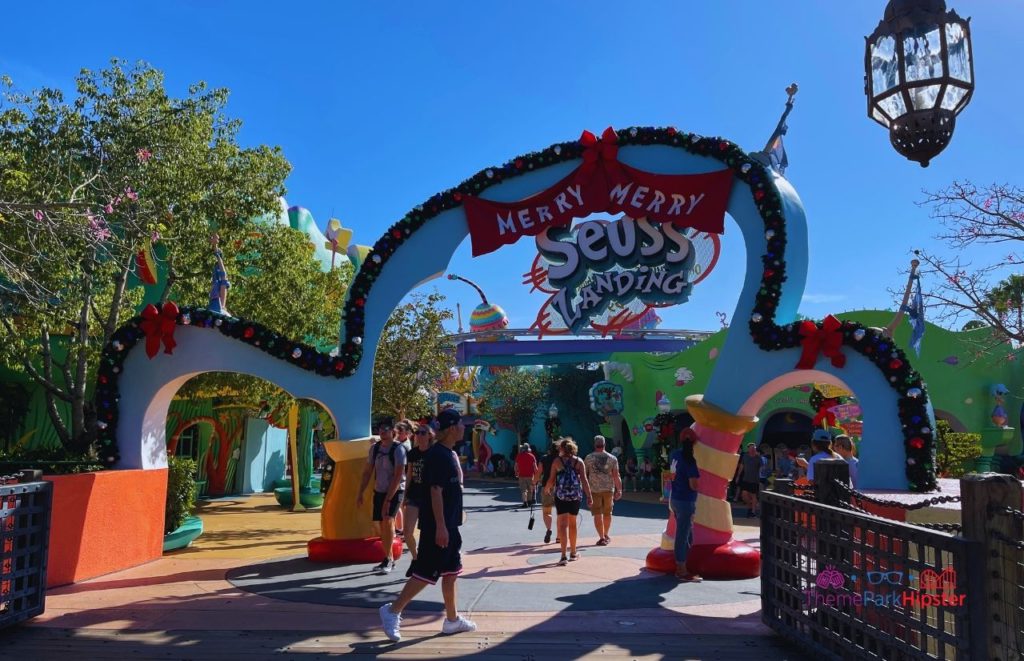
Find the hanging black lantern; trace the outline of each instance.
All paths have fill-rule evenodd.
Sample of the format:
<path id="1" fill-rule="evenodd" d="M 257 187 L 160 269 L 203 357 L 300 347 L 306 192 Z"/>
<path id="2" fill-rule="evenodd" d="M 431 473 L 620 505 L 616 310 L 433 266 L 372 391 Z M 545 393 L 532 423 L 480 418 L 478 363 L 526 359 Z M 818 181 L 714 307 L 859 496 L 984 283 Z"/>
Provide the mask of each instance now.
<path id="1" fill-rule="evenodd" d="M 917 161 L 924 167 L 949 144 L 955 127 L 955 117 L 969 104 L 974 88 L 973 56 L 968 19 L 962 19 L 953 10 L 947 11 L 944 0 L 889 0 L 883 18 L 873 33 L 866 38 L 865 81 L 869 117 L 889 129 L 891 142 L 896 151 L 910 160 Z"/>

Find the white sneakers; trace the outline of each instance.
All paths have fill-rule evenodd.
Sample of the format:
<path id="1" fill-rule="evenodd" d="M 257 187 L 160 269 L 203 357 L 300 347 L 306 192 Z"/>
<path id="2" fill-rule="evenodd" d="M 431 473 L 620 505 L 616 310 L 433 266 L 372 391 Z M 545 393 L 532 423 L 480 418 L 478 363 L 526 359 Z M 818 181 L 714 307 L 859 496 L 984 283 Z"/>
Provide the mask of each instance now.
<path id="1" fill-rule="evenodd" d="M 443 623 L 441 634 L 453 634 L 463 632 L 471 632 L 476 630 L 477 628 L 476 624 L 472 621 L 467 619 L 460 614 L 455 621 L 449 621 L 446 617 Z"/>
<path id="2" fill-rule="evenodd" d="M 401 614 L 395 613 L 391 610 L 391 603 L 387 603 L 379 609 L 382 628 L 387 638 L 394 642 L 399 642 L 401 638 Z M 477 625 L 472 621 L 460 615 L 453 621 L 449 621 L 446 617 L 443 622 L 441 633 L 448 635 L 464 632 L 471 632 L 477 630 Z"/>
<path id="3" fill-rule="evenodd" d="M 387 638 L 398 643 L 401 639 L 400 627 L 401 623 L 401 615 L 391 611 L 391 603 L 387 603 L 379 609 L 382 627 Z"/>

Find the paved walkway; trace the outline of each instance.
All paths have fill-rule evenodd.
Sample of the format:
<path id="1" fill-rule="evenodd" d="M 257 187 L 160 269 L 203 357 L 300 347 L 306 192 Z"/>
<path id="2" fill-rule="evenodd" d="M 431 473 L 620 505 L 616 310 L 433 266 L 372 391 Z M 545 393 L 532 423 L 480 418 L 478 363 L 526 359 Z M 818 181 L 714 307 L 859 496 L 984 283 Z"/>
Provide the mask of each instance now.
<path id="1" fill-rule="evenodd" d="M 543 545 L 544 527 L 538 510 L 535 530 L 527 531 L 528 511 L 515 511 L 515 487 L 507 482 L 473 482 L 466 488 L 469 519 L 464 530 L 465 572 L 459 583 L 459 607 L 480 625 L 477 633 L 440 637 L 441 600 L 439 588 L 427 588 L 406 614 L 401 645 L 388 644 L 380 632 L 376 606 L 392 599 L 402 587 L 408 556 L 389 577 L 373 576 L 366 566 L 320 566 L 304 560 L 305 542 L 319 533 L 319 513 L 286 513 L 267 496 L 210 501 L 200 511 L 207 530 L 194 546 L 147 565 L 48 592 L 46 613 L 23 626 L 4 633 L 0 659 L 87 658 L 228 658 L 333 654 L 340 653 L 401 658 L 478 656 L 520 658 L 714 658 L 802 659 L 760 623 L 758 580 L 683 584 L 643 569 L 645 553 L 658 544 L 667 514 L 664 505 L 622 501 L 617 506 L 610 547 L 597 547 L 590 516 L 580 517 L 581 561 L 559 568 L 556 544 Z M 757 528 L 739 526 L 737 537 L 757 543 Z"/>

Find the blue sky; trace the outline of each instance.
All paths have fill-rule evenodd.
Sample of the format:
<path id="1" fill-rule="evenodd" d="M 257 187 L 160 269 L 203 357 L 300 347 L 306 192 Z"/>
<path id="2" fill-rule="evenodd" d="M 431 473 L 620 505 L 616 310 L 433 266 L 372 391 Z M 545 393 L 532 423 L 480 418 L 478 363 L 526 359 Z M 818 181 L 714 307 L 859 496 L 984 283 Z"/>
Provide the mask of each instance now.
<path id="1" fill-rule="evenodd" d="M 196 79 L 232 89 L 229 112 L 243 121 L 242 142 L 280 144 L 294 169 L 287 183 L 289 204 L 308 207 L 322 226 L 332 214 L 356 232 L 355 242 L 370 244 L 408 209 L 479 170 L 525 152 L 609 126 L 662 125 L 731 139 L 750 151 L 760 149 L 776 123 L 790 81 L 801 85 L 786 142 L 791 165 L 787 174 L 805 203 L 810 225 L 810 271 L 801 313 L 814 317 L 851 309 L 889 307 L 914 247 L 936 248 L 929 211 L 918 206 L 923 189 L 939 189 L 955 179 L 1019 184 L 1024 138 L 1021 128 L 1024 4 L 1002 0 L 957 0 L 948 4 L 972 20 L 977 86 L 973 102 L 959 118 L 952 145 L 925 170 L 893 152 L 886 131 L 866 117 L 863 89 L 863 38 L 878 24 L 884 1 L 587 2 L 426 3 L 218 2 L 11 3 L 4 10 L 5 34 L 23 37 L 0 40 L 0 69 L 24 89 L 47 85 L 67 88 L 79 67 L 100 68 L 113 56 L 149 62 L 166 72 L 169 89 L 180 95 Z M 514 327 L 528 327 L 544 299 L 519 284 L 535 252 L 528 240 L 480 259 L 470 259 L 468 240 L 454 256 L 450 270 L 475 280 L 508 312 Z M 689 303 L 663 312 L 664 327 L 717 329 L 716 310 L 731 314 L 740 290 L 743 247 L 728 223 L 717 271 L 695 288 Z M 442 280 L 435 285 L 466 312 L 479 301 L 467 286 Z"/>

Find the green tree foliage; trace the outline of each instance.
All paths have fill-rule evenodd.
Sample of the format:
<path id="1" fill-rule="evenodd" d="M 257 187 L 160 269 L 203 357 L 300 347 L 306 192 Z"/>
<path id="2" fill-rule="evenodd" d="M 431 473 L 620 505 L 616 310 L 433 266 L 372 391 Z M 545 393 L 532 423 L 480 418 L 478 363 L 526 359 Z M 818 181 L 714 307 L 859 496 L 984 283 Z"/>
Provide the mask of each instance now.
<path id="1" fill-rule="evenodd" d="M 189 458 L 168 456 L 168 482 L 165 517 L 165 534 L 172 532 L 182 525 L 185 521 L 194 512 L 197 493 L 195 478 L 198 473 L 198 467 L 195 461 Z"/>
<path id="2" fill-rule="evenodd" d="M 946 420 L 937 420 L 936 470 L 939 476 L 957 478 L 972 470 L 974 466 L 974 461 L 981 455 L 981 439 L 980 434 L 954 432 Z"/>
<path id="3" fill-rule="evenodd" d="M 493 415 L 497 421 L 512 428 L 520 443 L 528 437 L 538 411 L 547 401 L 551 379 L 545 372 L 520 368 L 511 368 L 500 372 L 484 386 L 481 412 L 487 415 Z"/>
<path id="4" fill-rule="evenodd" d="M 399 418 L 430 415 L 430 395 L 436 384 L 444 380 L 454 364 L 452 347 L 442 323 L 453 318 L 451 310 L 441 307 L 445 297 L 435 291 L 427 295 L 417 294 L 393 312 L 381 335 L 374 364 L 372 409 L 375 416 L 387 415 Z"/>
<path id="5" fill-rule="evenodd" d="M 76 79 L 77 95 L 70 101 L 57 89 L 44 89 L 26 94 L 16 91 L 10 79 L 3 79 L 3 105 L 0 109 L 0 299 L 6 313 L 0 316 L 0 362 L 27 375 L 45 390 L 51 422 L 64 445 L 83 451 L 90 447 L 95 437 L 95 414 L 88 399 L 99 353 L 115 329 L 136 310 L 142 291 L 127 288 L 136 252 L 156 235 L 165 248 L 169 270 L 162 298 L 205 305 L 211 268 L 209 236 L 212 226 L 227 243 L 246 236 L 248 220 L 276 209 L 289 166 L 277 147 L 242 148 L 236 139 L 241 123 L 224 115 L 228 91 L 194 83 L 182 99 L 167 94 L 162 73 L 145 64 L 131 66 L 116 60 L 102 72 L 83 70 Z"/>

